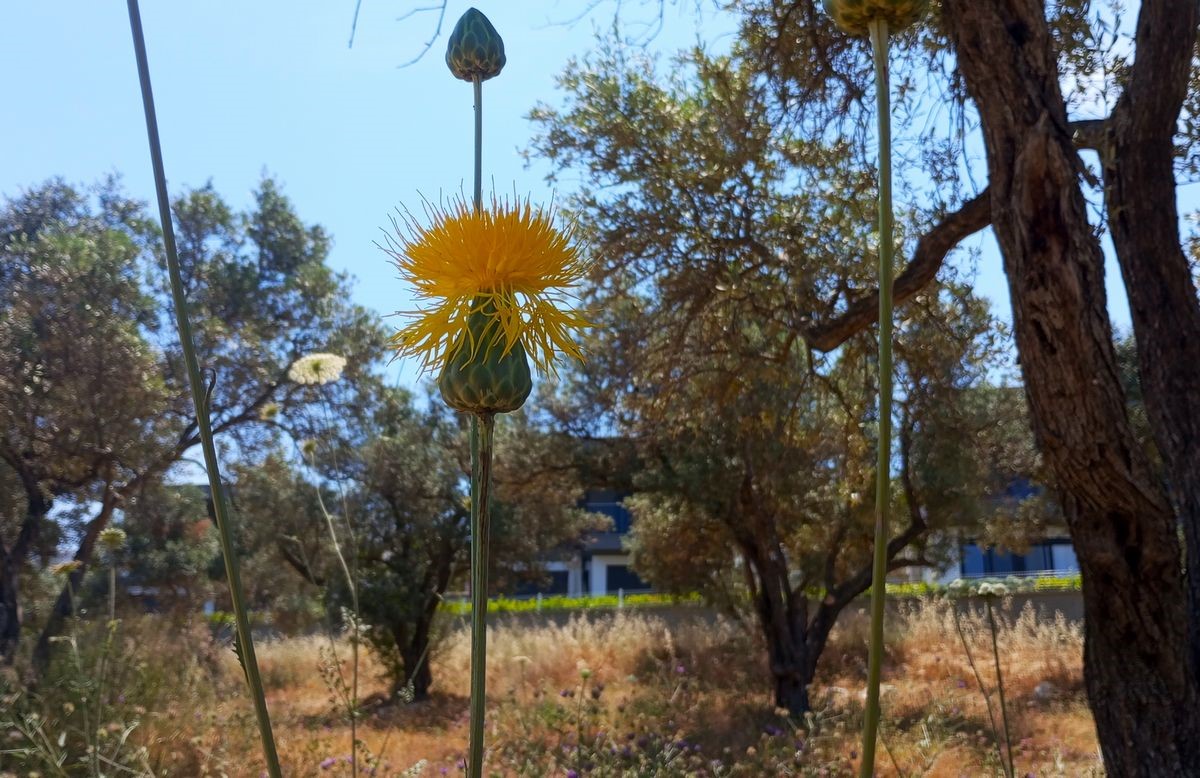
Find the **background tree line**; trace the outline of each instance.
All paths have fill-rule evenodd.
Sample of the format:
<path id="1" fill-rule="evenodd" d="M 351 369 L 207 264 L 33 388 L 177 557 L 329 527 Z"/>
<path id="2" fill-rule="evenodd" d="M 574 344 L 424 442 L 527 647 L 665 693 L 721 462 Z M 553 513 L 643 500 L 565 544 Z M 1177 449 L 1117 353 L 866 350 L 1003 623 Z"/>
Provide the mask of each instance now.
<path id="1" fill-rule="evenodd" d="M 330 239 L 320 227 L 305 224 L 273 181 L 263 181 L 248 213 L 235 213 L 210 185 L 183 193 L 173 202 L 179 246 L 202 365 L 207 369 L 209 402 L 238 518 L 237 534 L 252 604 L 279 627 L 306 628 L 325 618 L 340 629 L 347 587 L 334 572 L 330 531 L 353 552 L 369 636 L 394 672 L 396 688 L 409 684 L 422 697 L 431 683 L 427 662 L 437 604 L 450 587 L 460 583 L 468 555 L 465 431 L 439 404 L 388 385 L 383 375 L 386 330 L 375 313 L 349 303 L 349 281 L 326 266 Z M 23 645 L 37 675 L 47 672 L 62 623 L 101 592 L 84 582 L 102 529 L 115 524 L 127 531 L 123 584 L 142 588 L 144 605 L 194 619 L 205 600 L 223 603 L 222 564 L 208 517 L 206 490 L 186 484 L 197 430 L 169 314 L 157 233 L 142 204 L 126 198 L 113 180 L 83 192 L 54 179 L 6 202 L 0 210 L 0 629 L 5 664 L 14 664 Z M 597 522 L 574 507 L 582 494 L 572 469 L 542 464 L 570 461 L 562 436 L 547 435 L 535 420 L 522 416 L 502 428 L 499 445 L 511 452 L 496 477 L 506 497 L 497 510 L 497 580 L 538 576 L 540 556 Z M 296 359 L 319 350 L 347 359 L 342 379 L 325 385 L 296 384 L 287 374 Z M 65 580 L 46 576 L 51 562 L 64 557 L 77 562 Z M 59 587 L 50 604 L 38 598 L 44 583 Z"/>
<path id="2" fill-rule="evenodd" d="M 1200 772 L 1200 750 L 1193 736 L 1200 718 L 1200 577 L 1192 573 L 1200 556 L 1200 394 L 1200 304 L 1196 295 L 1195 238 L 1182 240 L 1177 187 L 1195 180 L 1200 139 L 1200 56 L 1196 55 L 1200 6 L 1195 0 L 1144 0 L 1135 8 L 1087 0 L 942 0 L 923 24 L 893 39 L 896 134 L 910 213 L 894 292 L 902 312 L 943 298 L 962 262 L 956 246 L 989 227 L 999 243 L 1013 308 L 1013 331 L 1028 416 L 1047 479 L 1064 514 L 1082 568 L 1086 609 L 1086 678 L 1107 769 L 1117 775 L 1190 775 Z M 802 350 L 840 362 L 873 320 L 879 297 L 868 276 L 870 245 L 844 236 L 869 230 L 872 67 L 868 42 L 837 30 L 815 0 L 737 0 L 724 6 L 738 21 L 728 58 L 686 51 L 672 65 L 684 74 L 656 80 L 643 60 L 616 47 L 578 60 L 563 73 L 564 106 L 540 106 L 531 116 L 542 130 L 531 151 L 586 182 L 573 207 L 605 251 L 630 272 L 599 280 L 603 295 L 636 297 L 645 284 L 660 284 L 664 298 L 708 311 L 734 278 L 786 267 L 792 285 L 776 297 L 751 296 L 758 327 L 773 323 Z M 1133 339 L 1120 344 L 1114 334 L 1104 282 L 1103 237 L 1110 238 L 1132 314 Z M 675 282 L 707 259 L 708 289 Z M 829 176 L 831 157 L 865 177 Z M 909 352 L 923 345 L 901 326 L 898 345 Z"/>

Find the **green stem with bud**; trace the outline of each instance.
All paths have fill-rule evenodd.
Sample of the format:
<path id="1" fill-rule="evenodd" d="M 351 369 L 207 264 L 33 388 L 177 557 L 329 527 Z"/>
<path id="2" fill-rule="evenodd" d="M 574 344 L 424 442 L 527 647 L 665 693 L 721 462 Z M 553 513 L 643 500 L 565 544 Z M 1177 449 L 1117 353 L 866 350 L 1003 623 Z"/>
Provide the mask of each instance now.
<path id="1" fill-rule="evenodd" d="M 283 778 L 274 739 L 262 682 L 256 660 L 249 619 L 242 588 L 228 505 L 221 481 L 209 415 L 205 386 L 195 351 L 176 246 L 144 39 L 137 0 L 127 0 L 130 23 L 140 83 L 175 317 L 196 416 L 196 423 L 213 501 L 213 508 L 235 616 L 239 654 L 253 701 L 267 769 L 271 778 Z"/>
<path id="2" fill-rule="evenodd" d="M 472 476 L 471 515 L 471 549 L 472 651 L 470 689 L 470 731 L 468 773 L 469 778 L 482 778 L 484 723 L 486 691 L 486 620 L 488 600 L 488 550 L 490 539 L 490 509 L 492 461 L 495 418 L 494 413 L 472 414 L 471 424 Z"/>
<path id="3" fill-rule="evenodd" d="M 890 91 L 888 71 L 888 26 L 886 21 L 877 19 L 869 23 L 876 79 L 879 158 L 878 162 L 879 178 L 879 352 L 878 356 L 879 386 L 877 474 L 870 625 L 870 640 L 866 706 L 864 720 L 860 778 L 870 778 L 874 773 L 876 743 L 880 717 L 880 686 L 883 651 L 885 590 L 887 566 L 888 514 L 890 499 L 891 414 L 892 403 L 893 223 L 891 184 Z"/>
<path id="4" fill-rule="evenodd" d="M 494 414 L 472 414 L 470 421 L 471 455 L 471 649 L 468 778 L 483 778 L 484 722 L 486 706 L 486 632 L 488 562 L 487 558 L 490 530 L 491 463 L 494 432 Z M 473 203 L 476 214 L 482 210 L 482 79 L 477 76 L 472 79 L 474 98 L 474 172 Z"/>
<path id="5" fill-rule="evenodd" d="M 472 80 L 474 99 L 474 170 L 473 203 L 475 214 L 481 213 L 482 208 L 482 78 L 476 75 Z"/>

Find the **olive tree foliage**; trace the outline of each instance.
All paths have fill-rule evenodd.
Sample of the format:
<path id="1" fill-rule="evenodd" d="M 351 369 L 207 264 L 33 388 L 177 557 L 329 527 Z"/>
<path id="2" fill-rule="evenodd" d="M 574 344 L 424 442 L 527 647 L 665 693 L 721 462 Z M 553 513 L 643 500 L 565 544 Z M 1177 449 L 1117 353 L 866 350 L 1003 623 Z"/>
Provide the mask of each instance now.
<path id="1" fill-rule="evenodd" d="M 393 693 L 425 699 L 434 681 L 430 657 L 449 624 L 439 608 L 445 597 L 465 584 L 470 552 L 469 441 L 465 419 L 445 407 L 433 393 L 421 397 L 378 381 L 362 382 L 353 404 L 329 396 L 329 424 L 303 443 L 301 456 L 272 455 L 264 465 L 242 467 L 237 475 L 235 509 L 260 536 L 261 560 L 251 564 L 281 569 L 280 560 L 323 593 L 334 626 L 343 626 L 342 614 L 354 608 L 346 573 L 332 551 L 331 532 L 338 540 L 355 586 L 365 636 L 386 668 Z M 595 517 L 574 508 L 583 496 L 570 440 L 548 433 L 543 424 L 523 413 L 503 415 L 497 429 L 490 584 L 495 591 L 541 574 L 542 563 L 560 547 L 596 525 Z"/>
<path id="2" fill-rule="evenodd" d="M 1192 387 L 1200 383 L 1200 307 L 1182 240 L 1176 186 L 1197 177 L 1197 86 L 1200 82 L 1197 36 L 1200 3 L 1145 0 L 1134 9 L 1086 0 L 975 2 L 943 0 L 925 25 L 897 39 L 900 109 L 917 118 L 940 106 L 955 121 L 922 123 L 907 162 L 923 163 L 935 186 L 967 199 L 923 236 L 942 244 L 923 266 L 916 256 L 909 268 L 936 269 L 950 246 L 989 226 L 1000 247 L 1013 305 L 1014 333 L 1035 436 L 1060 498 L 1085 580 L 1085 674 L 1107 769 L 1121 775 L 1185 775 L 1200 772 L 1200 748 L 1192 735 L 1200 724 L 1200 576 L 1179 572 L 1194 569 L 1200 556 L 1200 406 Z M 839 135 L 850 125 L 867 125 L 870 52 L 865 42 L 840 34 L 808 0 L 749 0 L 737 4 L 747 53 L 789 108 L 788 122 Z M 1120 373 L 1105 289 L 1101 238 L 1109 236 L 1133 319 L 1140 392 L 1158 463 L 1139 441 Z M 862 324 L 847 321 L 805 334 L 817 348 L 833 348 Z M 900 300 L 922 288 L 925 282 L 904 284 L 902 275 L 895 290 Z"/>
<path id="3" fill-rule="evenodd" d="M 588 299 L 596 323 L 592 357 L 570 386 L 584 414 L 599 409 L 608 424 L 635 440 L 643 469 L 635 481 L 633 550 L 637 567 L 656 584 L 680 591 L 699 589 L 725 604 L 745 604 L 764 638 L 777 705 L 802 714 L 819 656 L 838 613 L 870 585 L 876 417 L 875 341 L 867 334 L 856 334 L 830 355 L 809 348 L 801 335 L 814 318 L 846 310 L 873 276 L 873 180 L 846 145 L 804 137 L 772 121 L 774 94 L 744 61 L 697 50 L 679 55 L 662 76 L 651 58 L 609 42 L 562 74 L 563 108 L 537 107 L 534 151 L 579 184 L 567 207 L 599 260 Z M 1015 476 L 1036 477 L 1038 464 L 1027 438 L 1015 433 L 1006 463 L 987 444 L 1024 422 L 1022 405 L 1011 391 L 986 385 L 989 371 L 1000 368 L 1006 338 L 960 273 L 950 272 L 897 311 L 900 399 L 896 529 L 889 545 L 890 567 L 932 563 L 992 510 L 987 489 Z M 904 233 L 910 235 L 929 218 L 909 211 Z"/>
<path id="4" fill-rule="evenodd" d="M 1200 393 L 1200 313 L 1193 272 L 1181 238 L 1177 185 L 1196 178 L 1200 79 L 1197 33 L 1200 5 L 1194 0 L 1144 0 L 1133 10 L 1119 3 L 1084 0 L 942 0 L 921 24 L 892 37 L 891 63 L 900 194 L 928 214 L 917 222 L 893 291 L 901 304 L 930 289 L 956 245 L 987 228 L 998 242 L 1009 286 L 1014 336 L 1034 435 L 1063 511 L 1084 576 L 1086 681 L 1108 771 L 1124 775 L 1189 775 L 1200 771 L 1200 746 L 1192 735 L 1200 726 L 1200 575 L 1182 575 L 1200 556 Z M 873 78 L 870 43 L 837 30 L 815 0 L 738 0 L 728 6 L 739 20 L 733 55 L 771 95 L 766 107 L 771 124 L 805 138 L 845 145 L 865 170 L 870 166 Z M 1107 304 L 1102 239 L 1107 232 L 1129 301 L 1144 410 L 1159 462 L 1147 456 L 1130 418 Z M 791 298 L 800 336 L 813 350 L 832 352 L 871 325 L 878 296 L 867 282 L 840 300 Z M 837 261 L 853 265 L 858 255 L 845 251 Z"/>
<path id="5" fill-rule="evenodd" d="M 156 482 L 141 489 L 135 501 L 128 501 L 121 511 L 120 527 L 128 535 L 124 546 L 115 555 L 121 571 L 120 584 L 133 608 L 154 607 L 157 612 L 184 620 L 196 616 L 205 603 L 215 599 L 223 589 L 223 570 L 215 570 L 220 554 L 216 530 L 209 517 L 207 490 L 197 485 Z"/>
<path id="6" fill-rule="evenodd" d="M 11 660 L 20 631 L 20 579 L 40 538 L 73 538 L 73 557 L 82 563 L 48 615 L 34 655 L 41 666 L 49 659 L 50 641 L 71 609 L 71 590 L 78 590 L 100 531 L 147 489 L 171 475 L 200 439 L 170 310 L 157 230 L 140 203 L 127 199 L 112 180 L 86 193 L 55 180 L 12 197 L 0 210 L 0 360 L 0 464 L 18 486 L 23 509 L 5 512 L 0 570 L 0 647 Z M 279 428 L 262 413 L 269 405 L 290 410 L 292 418 L 302 419 L 308 397 L 286 378 L 287 367 L 310 350 L 336 351 L 347 357 L 351 376 L 382 349 L 383 333 L 369 313 L 347 303 L 347 281 L 324 265 L 330 242 L 322 228 L 306 226 L 272 180 L 263 181 L 248 212 L 235 213 L 210 185 L 178 195 L 173 204 L 182 270 L 215 432 L 231 451 L 248 451 L 272 441 Z M 64 528 L 51 508 L 73 506 L 79 520 Z"/>

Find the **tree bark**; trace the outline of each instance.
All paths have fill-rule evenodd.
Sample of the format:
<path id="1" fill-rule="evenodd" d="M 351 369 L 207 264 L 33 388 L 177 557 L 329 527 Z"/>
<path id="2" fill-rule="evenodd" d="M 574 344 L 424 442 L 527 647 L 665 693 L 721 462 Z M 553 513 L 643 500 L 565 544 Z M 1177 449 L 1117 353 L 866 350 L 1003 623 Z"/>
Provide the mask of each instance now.
<path id="1" fill-rule="evenodd" d="M 1102 152 L 1106 206 L 1112 238 L 1128 296 L 1137 347 L 1140 379 L 1148 416 L 1174 503 L 1182 525 L 1187 549 L 1191 656 L 1193 672 L 1200 675 L 1200 574 L 1193 573 L 1200 567 L 1200 312 L 1190 267 L 1180 242 L 1174 168 L 1176 124 L 1187 92 L 1189 70 L 1200 16 L 1200 1 L 1170 2 L 1147 0 L 1141 4 L 1136 33 L 1136 56 L 1126 88 L 1107 123 L 1107 139 Z"/>
<path id="2" fill-rule="evenodd" d="M 420 701 L 428 699 L 432 682 L 432 673 L 430 667 L 428 654 L 429 642 L 427 630 L 421 640 L 415 639 L 401 651 L 407 677 L 401 686 L 412 686 L 413 701 Z"/>
<path id="3" fill-rule="evenodd" d="M 7 549 L 0 543 L 0 664 L 12 665 L 20 639 L 22 612 L 20 605 L 20 575 L 32 547 L 37 538 L 39 527 L 52 506 L 52 501 L 42 491 L 40 481 L 27 471 L 17 469 L 23 485 L 27 501 L 26 514 L 12 547 Z"/>
<path id="4" fill-rule="evenodd" d="M 1085 608 L 1085 680 L 1107 770 L 1112 776 L 1200 776 L 1200 707 L 1189 655 L 1184 589 L 1174 515 L 1161 485 L 1153 478 L 1131 432 L 1117 371 L 1104 285 L 1102 252 L 1089 224 L 1078 179 L 1082 168 L 1071 137 L 1043 3 L 1032 0 L 943 0 L 943 20 L 968 90 L 980 113 L 988 161 L 993 226 L 1001 248 L 1013 306 L 1014 329 L 1037 441 L 1056 479 L 1082 573 Z"/>
<path id="5" fill-rule="evenodd" d="M 44 676 L 49 667 L 52 656 L 52 639 L 61 634 L 64 623 L 74 612 L 75 608 L 74 604 L 73 593 L 79 591 L 93 553 L 100 532 L 108 525 L 118 501 L 117 493 L 109 491 L 97 515 L 88 523 L 73 559 L 80 563 L 80 567 L 69 574 L 68 581 L 63 587 L 40 634 L 32 655 L 33 664 L 37 677 Z"/>
<path id="6" fill-rule="evenodd" d="M 872 582 L 872 568 L 870 560 L 841 583 L 826 581 L 827 592 L 810 617 L 810 605 L 804 585 L 792 588 L 787 563 L 774 530 L 768 527 L 769 519 L 758 518 L 756 529 L 751 529 L 742 521 L 731 521 L 730 526 L 739 545 L 749 573 L 749 583 L 759 626 L 764 637 L 775 694 L 775 706 L 786 709 L 793 716 L 801 716 L 810 710 L 811 702 L 808 690 L 815 678 L 819 660 L 838 617 L 845 607 L 869 588 Z M 927 526 L 919 518 L 888 542 L 888 569 L 924 562 L 897 558 L 900 552 L 925 532 Z M 830 569 L 834 567 L 841 548 L 833 548 L 828 551 Z"/>
<path id="7" fill-rule="evenodd" d="M 0 548 L 0 664 L 11 665 L 15 657 L 16 649 L 19 643 L 21 620 L 21 612 L 19 606 L 19 574 L 20 558 L 15 554 Z"/>
<path id="8" fill-rule="evenodd" d="M 432 598 L 432 607 L 427 603 L 414 624 L 402 623 L 393 626 L 393 635 L 403 668 L 403 676 L 398 675 L 392 679 L 392 692 L 394 696 L 403 696 L 407 688 L 411 688 L 413 702 L 428 699 L 432 681 L 429 655 L 432 621 L 435 615 L 438 599 Z"/>
<path id="9" fill-rule="evenodd" d="M 807 652 L 807 603 L 802 593 L 794 594 L 788 582 L 787 568 L 778 550 L 773 552 L 760 548 L 758 543 L 742 541 L 743 556 L 755 577 L 754 603 L 757 617 L 767 650 L 769 668 L 773 682 L 776 707 L 784 708 L 793 716 L 801 716 L 810 710 L 808 687 L 812 680 L 811 668 L 815 668 L 815 661 L 810 661 Z"/>

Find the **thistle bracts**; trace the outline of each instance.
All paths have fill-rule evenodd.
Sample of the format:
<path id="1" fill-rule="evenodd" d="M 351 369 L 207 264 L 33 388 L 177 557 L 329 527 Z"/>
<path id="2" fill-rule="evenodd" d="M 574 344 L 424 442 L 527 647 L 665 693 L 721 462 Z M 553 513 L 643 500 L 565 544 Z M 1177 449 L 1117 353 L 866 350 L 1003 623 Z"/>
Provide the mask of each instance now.
<path id="1" fill-rule="evenodd" d="M 448 406 L 463 412 L 475 414 L 511 413 L 522 406 L 532 390 L 532 377 L 525 349 L 519 340 L 507 348 L 497 317 L 495 305 L 489 300 L 477 298 L 465 328 L 437 380 L 441 396 Z"/>
<path id="2" fill-rule="evenodd" d="M 503 40 L 486 16 L 475 8 L 470 8 L 461 17 L 449 38 L 446 56 L 446 64 L 456 78 L 468 81 L 487 80 L 499 74 L 506 63 Z"/>
<path id="3" fill-rule="evenodd" d="M 888 29 L 893 32 L 906 28 L 924 16 L 928 6 L 928 0 L 823 0 L 825 10 L 838 26 L 849 33 L 864 35 L 868 33 L 870 22 L 878 20 L 886 22 Z"/>

